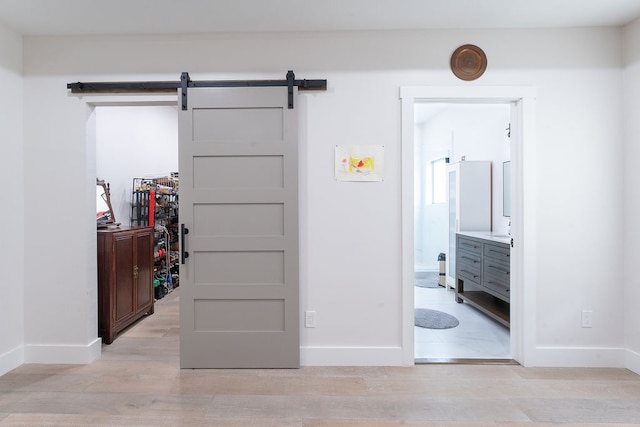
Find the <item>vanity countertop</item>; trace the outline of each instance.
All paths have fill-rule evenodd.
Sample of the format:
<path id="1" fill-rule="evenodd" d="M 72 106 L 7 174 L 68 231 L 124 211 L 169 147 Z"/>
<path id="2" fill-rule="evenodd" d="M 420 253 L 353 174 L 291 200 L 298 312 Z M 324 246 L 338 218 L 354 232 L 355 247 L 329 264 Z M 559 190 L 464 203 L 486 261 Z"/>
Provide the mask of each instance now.
<path id="1" fill-rule="evenodd" d="M 506 244 L 509 244 L 511 240 L 511 236 L 503 234 L 493 233 L 489 231 L 484 231 L 475 232 L 469 231 L 467 232 L 458 232 L 458 234 L 465 236 L 471 237 L 493 241 Z"/>

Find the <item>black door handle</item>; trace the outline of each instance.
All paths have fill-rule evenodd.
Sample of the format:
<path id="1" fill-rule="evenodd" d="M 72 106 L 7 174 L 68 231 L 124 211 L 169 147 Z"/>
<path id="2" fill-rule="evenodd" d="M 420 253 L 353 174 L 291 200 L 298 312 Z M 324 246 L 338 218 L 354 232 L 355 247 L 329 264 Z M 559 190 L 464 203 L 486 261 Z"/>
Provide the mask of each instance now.
<path id="1" fill-rule="evenodd" d="M 189 233 L 189 229 L 184 226 L 186 225 L 182 224 L 181 225 L 181 251 L 182 249 L 181 256 L 181 264 L 185 264 L 185 260 L 189 257 L 189 253 L 185 250 L 185 236 Z"/>

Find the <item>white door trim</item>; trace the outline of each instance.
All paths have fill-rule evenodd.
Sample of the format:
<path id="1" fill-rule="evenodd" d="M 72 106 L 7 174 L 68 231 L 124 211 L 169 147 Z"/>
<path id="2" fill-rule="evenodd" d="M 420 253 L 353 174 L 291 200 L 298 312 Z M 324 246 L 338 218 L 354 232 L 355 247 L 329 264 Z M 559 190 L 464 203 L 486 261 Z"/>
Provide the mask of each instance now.
<path id="1" fill-rule="evenodd" d="M 525 366 L 533 364 L 536 341 L 536 247 L 536 150 L 535 99 L 537 92 L 535 88 L 522 86 L 480 86 L 476 87 L 456 86 L 408 86 L 400 88 L 401 109 L 402 211 L 402 330 L 403 365 L 415 364 L 414 349 L 414 166 L 414 105 L 416 101 L 463 103 L 512 103 L 512 115 L 518 122 L 512 123 L 511 156 L 513 171 L 512 223 L 511 232 L 516 244 L 512 250 L 511 295 L 511 353 L 514 360 Z M 529 196 L 525 204 L 525 195 Z"/>

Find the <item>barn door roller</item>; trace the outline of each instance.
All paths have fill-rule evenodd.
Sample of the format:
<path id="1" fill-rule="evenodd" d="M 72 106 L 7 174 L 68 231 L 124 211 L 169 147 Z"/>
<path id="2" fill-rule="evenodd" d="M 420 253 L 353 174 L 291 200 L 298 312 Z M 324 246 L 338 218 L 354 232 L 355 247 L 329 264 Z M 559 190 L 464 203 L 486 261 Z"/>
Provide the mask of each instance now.
<path id="1" fill-rule="evenodd" d="M 301 90 L 327 90 L 327 79 L 317 80 L 295 79 L 295 73 L 289 69 L 284 80 L 225 80 L 203 81 L 192 81 L 188 73 L 183 71 L 179 82 L 166 81 L 148 82 L 84 82 L 68 83 L 67 87 L 73 93 L 121 92 L 172 92 L 178 89 L 182 89 L 181 102 L 182 110 L 188 110 L 188 88 L 207 87 L 271 87 L 280 86 L 287 87 L 288 93 L 288 108 L 294 109 L 293 92 L 294 86 Z"/>

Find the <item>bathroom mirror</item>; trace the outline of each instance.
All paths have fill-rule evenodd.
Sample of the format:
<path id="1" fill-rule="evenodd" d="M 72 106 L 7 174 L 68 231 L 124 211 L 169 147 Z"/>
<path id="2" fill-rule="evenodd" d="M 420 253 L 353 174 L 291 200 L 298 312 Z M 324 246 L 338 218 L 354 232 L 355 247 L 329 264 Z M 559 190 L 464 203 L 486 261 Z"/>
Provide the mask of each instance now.
<path id="1" fill-rule="evenodd" d="M 511 210 L 511 178 L 510 161 L 504 161 L 503 164 L 503 217 L 510 217 L 511 215 L 510 208 Z"/>
<path id="2" fill-rule="evenodd" d="M 96 179 L 96 219 L 98 228 L 103 228 L 109 225 L 116 225 L 115 218 L 110 198 L 110 191 L 109 184 L 102 180 Z"/>

